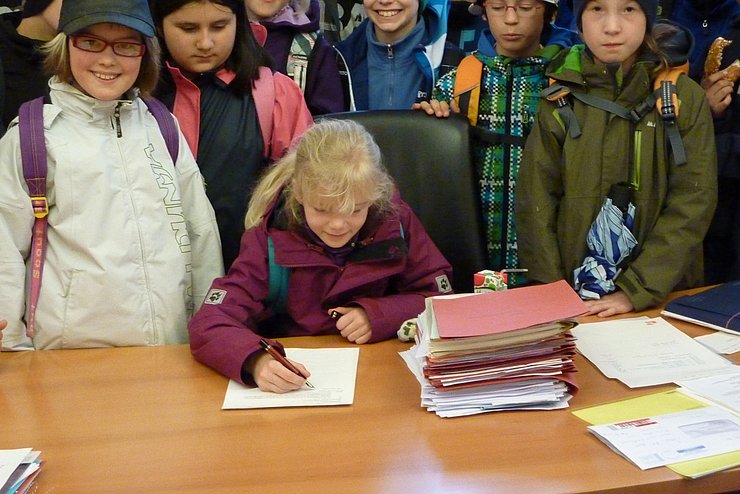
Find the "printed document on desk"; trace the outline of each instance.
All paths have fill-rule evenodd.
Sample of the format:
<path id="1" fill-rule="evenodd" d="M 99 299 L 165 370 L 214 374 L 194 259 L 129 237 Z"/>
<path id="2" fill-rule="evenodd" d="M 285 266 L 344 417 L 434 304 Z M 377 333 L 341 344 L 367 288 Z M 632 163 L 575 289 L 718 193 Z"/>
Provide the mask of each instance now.
<path id="1" fill-rule="evenodd" d="M 643 470 L 674 463 L 698 459 L 736 451 L 740 448 L 740 417 L 719 407 L 710 406 L 669 414 L 645 416 L 629 420 L 600 425 L 588 426 L 589 431 Z"/>
<path id="2" fill-rule="evenodd" d="M 731 372 L 700 378 L 681 380 L 676 383 L 683 387 L 679 390 L 690 395 L 694 395 L 725 407 L 740 415 L 740 366 L 734 366 Z"/>
<path id="3" fill-rule="evenodd" d="M 283 394 L 262 391 L 255 387 L 249 387 L 232 380 L 229 382 L 222 409 L 278 408 L 283 407 L 348 405 L 353 403 L 359 352 L 360 348 L 332 348 L 314 349 L 286 348 L 287 357 L 294 361 L 302 363 L 311 373 L 309 380 L 315 389 L 304 387 L 298 390 Z"/>
<path id="4" fill-rule="evenodd" d="M 621 422 L 651 416 L 695 410 L 713 405 L 710 402 L 693 397 L 674 389 L 661 392 L 575 410 L 573 414 L 592 425 L 601 425 L 616 422 Z M 688 478 L 699 478 L 710 474 L 740 466 L 740 448 L 739 450 L 707 457 L 672 463 L 666 466 L 673 471 Z"/>
<path id="5" fill-rule="evenodd" d="M 619 320 L 580 324 L 572 330 L 578 351 L 593 363 L 606 377 L 618 379 L 631 388 L 671 383 L 680 380 L 706 376 L 730 371 L 734 366 L 730 361 L 708 349 L 663 319 L 659 317 L 653 319 Z"/>

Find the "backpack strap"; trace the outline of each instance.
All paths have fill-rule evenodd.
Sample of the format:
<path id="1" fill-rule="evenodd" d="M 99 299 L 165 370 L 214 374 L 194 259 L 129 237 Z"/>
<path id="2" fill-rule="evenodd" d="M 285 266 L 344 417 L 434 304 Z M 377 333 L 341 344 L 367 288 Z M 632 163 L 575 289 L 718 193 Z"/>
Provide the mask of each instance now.
<path id="1" fill-rule="evenodd" d="M 483 64 L 478 58 L 471 54 L 463 58 L 458 66 L 456 74 L 452 98 L 456 101 L 461 112 L 467 116 L 468 120 L 473 127 L 477 126 L 481 83 L 483 71 Z"/>
<path id="2" fill-rule="evenodd" d="M 636 123 L 639 119 L 635 121 L 635 116 L 632 111 L 614 102 L 594 95 L 577 92 L 571 92 L 571 95 L 583 103 L 615 115 L 623 119 Z"/>
<path id="3" fill-rule="evenodd" d="M 284 313 L 287 299 L 287 293 L 290 274 L 290 269 L 275 263 L 274 254 L 274 244 L 272 238 L 268 236 L 268 249 L 269 271 L 269 290 L 266 302 L 272 309 L 274 313 Z"/>
<path id="4" fill-rule="evenodd" d="M 573 111 L 570 99 L 568 97 L 571 93 L 570 89 L 550 79 L 550 85 L 541 92 L 541 96 L 547 100 L 554 103 L 558 114 L 571 138 L 578 138 L 582 133 L 580 127 Z"/>
<path id="5" fill-rule="evenodd" d="M 294 36 L 289 51 L 286 69 L 286 74 L 295 81 L 304 93 L 306 92 L 306 87 L 309 62 L 318 38 L 316 33 L 297 32 Z"/>
<path id="6" fill-rule="evenodd" d="M 656 78 L 654 84 L 656 99 L 655 105 L 663 121 L 667 139 L 676 164 L 680 166 L 687 162 L 686 153 L 678 127 L 677 122 L 679 111 L 679 103 L 676 89 L 677 85 L 677 81 L 681 74 L 688 74 L 688 62 L 676 67 L 671 67 L 661 72 Z"/>
<path id="7" fill-rule="evenodd" d="M 264 66 L 260 66 L 259 71 L 259 78 L 253 82 L 253 91 L 252 93 L 257 112 L 258 120 L 263 138 L 264 153 L 265 158 L 270 156 L 271 143 L 274 121 L 273 114 L 275 102 L 275 89 L 273 71 L 268 67 Z"/>
<path id="8" fill-rule="evenodd" d="M 43 271 L 47 241 L 48 213 L 48 201 L 46 196 L 47 166 L 47 155 L 44 134 L 44 126 L 43 116 L 44 98 L 40 97 L 22 104 L 19 109 L 19 130 L 24 178 L 28 187 L 35 219 L 32 232 L 31 255 L 31 267 L 29 283 L 29 305 L 26 317 L 26 334 L 30 339 L 35 335 L 35 313 L 38 302 Z"/>
<path id="9" fill-rule="evenodd" d="M 333 45 L 341 41 L 342 31 L 343 31 L 339 12 L 337 0 L 323 0 L 324 11 L 320 26 L 320 32 L 327 33 L 329 42 Z"/>
<path id="10" fill-rule="evenodd" d="M 156 120 L 164 139 L 169 153 L 172 158 L 174 164 L 176 164 L 179 154 L 179 136 L 175 122 L 174 117 L 164 104 L 156 98 L 148 98 L 143 100 L 146 105 Z"/>

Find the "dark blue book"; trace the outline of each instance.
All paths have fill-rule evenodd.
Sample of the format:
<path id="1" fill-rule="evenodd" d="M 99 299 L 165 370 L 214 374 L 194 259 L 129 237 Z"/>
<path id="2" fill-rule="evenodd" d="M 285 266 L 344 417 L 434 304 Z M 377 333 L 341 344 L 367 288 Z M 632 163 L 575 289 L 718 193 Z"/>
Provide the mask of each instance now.
<path id="1" fill-rule="evenodd" d="M 740 334 L 740 280 L 720 285 L 696 294 L 679 297 L 667 303 L 661 314 L 687 321 L 707 327 L 735 334 Z"/>

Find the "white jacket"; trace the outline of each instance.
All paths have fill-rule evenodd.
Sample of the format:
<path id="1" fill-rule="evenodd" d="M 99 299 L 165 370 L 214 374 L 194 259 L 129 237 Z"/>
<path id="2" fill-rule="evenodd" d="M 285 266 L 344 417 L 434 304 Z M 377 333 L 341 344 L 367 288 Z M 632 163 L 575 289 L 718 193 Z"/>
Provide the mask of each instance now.
<path id="1" fill-rule="evenodd" d="M 47 250 L 36 317 L 36 331 L 32 342 L 26 335 L 27 270 L 34 217 L 22 170 L 18 126 L 12 126 L 0 141 L 0 319 L 7 318 L 9 325 L 3 332 L 2 346 L 6 349 L 47 349 L 187 343 L 187 322 L 203 299 L 213 278 L 223 274 L 220 242 L 214 213 L 205 193 L 202 177 L 186 142 L 180 132 L 179 157 L 174 167 L 157 123 L 142 100 L 134 95 L 133 100 L 99 101 L 85 95 L 72 86 L 54 79 L 50 83 L 52 104 L 44 107 L 45 136 L 48 156 L 47 193 L 49 205 Z"/>

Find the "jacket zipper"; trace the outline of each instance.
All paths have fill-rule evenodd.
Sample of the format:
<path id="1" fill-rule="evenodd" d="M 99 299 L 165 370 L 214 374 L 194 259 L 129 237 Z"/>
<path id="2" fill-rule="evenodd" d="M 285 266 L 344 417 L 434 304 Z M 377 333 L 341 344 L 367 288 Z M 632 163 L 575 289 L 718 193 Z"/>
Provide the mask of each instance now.
<path id="1" fill-rule="evenodd" d="M 392 66 L 391 71 L 392 76 L 390 81 L 391 83 L 387 89 L 387 104 L 392 106 L 393 102 L 393 95 L 395 92 L 395 65 L 393 62 Z M 394 58 L 393 48 L 391 44 L 386 44 L 387 54 L 387 59 L 392 61 Z"/>
<path id="2" fill-rule="evenodd" d="M 154 304 L 152 300 L 150 286 L 151 288 L 151 279 L 149 274 L 144 250 L 142 246 L 144 245 L 144 240 L 140 225 L 138 211 L 136 203 L 129 194 L 132 210 L 136 218 L 137 231 L 139 239 L 140 255 L 149 305 L 150 319 L 152 331 L 152 341 L 146 342 L 149 344 L 159 344 L 158 330 L 155 315 Z M 122 130 L 120 116 L 120 109 L 123 103 L 119 102 L 115 108 L 113 117 L 117 138 L 122 138 Z M 119 146 L 119 153 L 128 188 L 131 189 L 131 182 L 126 164 L 125 156 Z"/>
<path id="3" fill-rule="evenodd" d="M 512 146 L 504 143 L 503 148 L 502 192 L 502 211 L 501 248 L 501 260 L 502 268 L 515 268 L 518 266 L 509 266 L 507 262 L 509 248 L 508 247 L 508 229 L 509 194 L 509 182 L 511 178 L 511 160 Z M 505 125 L 505 133 L 512 135 L 511 113 L 512 109 L 512 97 L 506 98 Z M 513 71 L 509 63 L 507 69 L 508 74 L 506 86 L 506 94 L 512 95 L 513 91 Z"/>
<path id="4" fill-rule="evenodd" d="M 116 129 L 116 134 L 118 138 L 122 138 L 122 132 L 120 118 L 120 111 L 121 103 L 119 102 L 116 106 L 114 112 L 114 125 Z"/>

